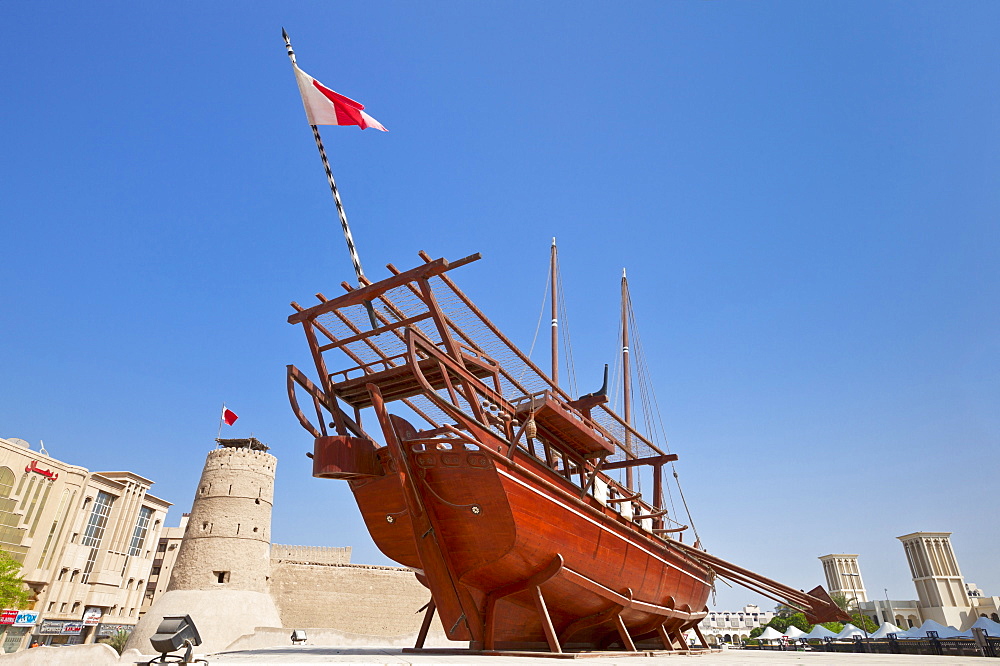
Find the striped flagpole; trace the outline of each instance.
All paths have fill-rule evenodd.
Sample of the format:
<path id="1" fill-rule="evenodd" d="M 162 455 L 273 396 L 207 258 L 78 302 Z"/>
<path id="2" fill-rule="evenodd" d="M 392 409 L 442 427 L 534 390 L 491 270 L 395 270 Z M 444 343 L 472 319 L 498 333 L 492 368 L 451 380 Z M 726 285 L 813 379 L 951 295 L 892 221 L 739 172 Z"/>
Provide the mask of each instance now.
<path id="1" fill-rule="evenodd" d="M 317 148 L 319 152 L 337 210 L 346 242 L 360 287 L 364 286 L 365 278 L 359 255 L 357 251 L 335 180 L 327 157 L 317 125 L 310 125 Z M 283 27 L 282 32 L 288 56 L 293 65 L 296 65 L 296 58 L 287 33 Z M 371 302 L 366 300 L 364 304 L 368 313 L 372 329 L 377 328 L 378 324 Z"/>

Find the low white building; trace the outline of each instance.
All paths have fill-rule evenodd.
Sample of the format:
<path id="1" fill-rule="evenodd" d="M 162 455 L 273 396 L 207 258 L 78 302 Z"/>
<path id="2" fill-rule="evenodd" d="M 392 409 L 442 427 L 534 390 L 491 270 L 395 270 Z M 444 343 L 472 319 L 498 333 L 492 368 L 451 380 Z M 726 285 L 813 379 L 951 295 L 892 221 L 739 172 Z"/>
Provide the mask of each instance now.
<path id="1" fill-rule="evenodd" d="M 724 643 L 731 643 L 736 644 L 749 639 L 750 630 L 766 624 L 776 615 L 771 611 L 762 611 L 757 605 L 747 605 L 738 611 L 712 611 L 700 622 L 699 627 L 708 642 L 713 645 Z"/>

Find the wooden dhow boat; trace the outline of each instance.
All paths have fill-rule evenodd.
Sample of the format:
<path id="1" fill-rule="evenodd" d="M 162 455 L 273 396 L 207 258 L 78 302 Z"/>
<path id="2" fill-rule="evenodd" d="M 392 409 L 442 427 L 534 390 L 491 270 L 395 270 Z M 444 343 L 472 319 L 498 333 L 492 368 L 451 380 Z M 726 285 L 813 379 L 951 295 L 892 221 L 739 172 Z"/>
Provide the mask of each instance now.
<path id="1" fill-rule="evenodd" d="M 313 476 L 348 481 L 373 540 L 387 557 L 415 570 L 432 595 L 416 645 L 421 648 L 436 611 L 449 638 L 482 650 L 635 650 L 644 643 L 663 650 L 687 650 L 682 633 L 692 628 L 707 649 L 697 625 L 707 615 L 707 600 L 717 578 L 725 578 L 806 613 L 812 622 L 848 619 L 820 586 L 806 594 L 708 554 L 697 541 L 685 543 L 685 529 L 668 511 L 663 498 L 664 468 L 676 460 L 609 407 L 606 390 L 574 398 L 538 367 L 502 333 L 454 283 L 448 272 L 480 258 L 478 254 L 451 262 L 421 253 L 422 264 L 402 272 L 390 264 L 391 277 L 374 283 L 367 280 L 334 299 L 317 293 L 318 305 L 295 308 L 288 321 L 303 327 L 318 377 L 317 383 L 290 364 L 287 374 L 289 400 L 300 423 L 314 437 Z M 651 497 L 643 497 L 633 481 L 633 473 L 653 478 Z M 316 418 L 310 421 L 298 398 L 302 391 Z M 361 425 L 366 411 L 374 412 L 374 425 Z M 627 470 L 625 481 L 613 479 L 615 470 Z"/>

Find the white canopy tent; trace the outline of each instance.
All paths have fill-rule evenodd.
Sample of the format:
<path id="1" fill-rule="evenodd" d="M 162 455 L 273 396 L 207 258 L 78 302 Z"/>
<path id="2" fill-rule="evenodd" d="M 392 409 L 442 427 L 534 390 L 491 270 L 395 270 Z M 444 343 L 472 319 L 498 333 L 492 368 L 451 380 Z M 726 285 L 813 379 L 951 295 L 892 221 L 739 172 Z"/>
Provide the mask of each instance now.
<path id="1" fill-rule="evenodd" d="M 972 628 L 979 628 L 983 629 L 992 637 L 1000 637 L 1000 623 L 998 623 L 985 617 L 979 617 L 975 623 L 970 627 L 967 633 L 970 635 L 972 634 Z"/>
<path id="2" fill-rule="evenodd" d="M 776 640 L 781 638 L 783 634 L 779 632 L 772 627 L 768 627 L 756 638 L 763 640 Z"/>
<path id="3" fill-rule="evenodd" d="M 803 635 L 802 638 L 813 639 L 822 639 L 828 637 L 833 637 L 837 635 L 833 632 L 820 624 L 816 624 L 811 631 Z"/>
<path id="4" fill-rule="evenodd" d="M 920 632 L 920 626 L 915 626 L 897 634 L 897 638 L 903 639 L 907 639 L 924 637 Z"/>
<path id="5" fill-rule="evenodd" d="M 961 635 L 963 633 L 953 627 L 943 625 L 931 619 L 927 619 L 920 627 L 916 627 L 906 632 L 906 638 L 927 638 L 927 631 L 933 631 L 937 632 L 939 638 L 950 638 Z"/>
<path id="6" fill-rule="evenodd" d="M 881 624 L 877 630 L 870 635 L 871 638 L 878 639 L 886 638 L 890 633 L 894 633 L 898 635 L 903 633 L 903 630 L 891 623 L 886 621 Z"/>
<path id="7" fill-rule="evenodd" d="M 844 627 L 836 636 L 836 640 L 851 639 L 853 636 L 858 635 L 864 637 L 865 633 L 863 630 L 848 622 Z"/>
<path id="8" fill-rule="evenodd" d="M 784 632 L 783 635 L 793 640 L 797 639 L 806 635 L 806 633 L 794 625 L 790 625 Z"/>

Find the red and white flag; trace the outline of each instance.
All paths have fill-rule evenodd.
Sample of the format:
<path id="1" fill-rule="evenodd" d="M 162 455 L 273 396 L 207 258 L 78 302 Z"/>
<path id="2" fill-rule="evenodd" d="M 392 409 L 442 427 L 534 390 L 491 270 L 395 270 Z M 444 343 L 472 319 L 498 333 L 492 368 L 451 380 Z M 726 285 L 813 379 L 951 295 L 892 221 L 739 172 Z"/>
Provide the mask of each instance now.
<path id="1" fill-rule="evenodd" d="M 388 131 L 384 126 L 365 112 L 363 105 L 328 88 L 301 70 L 297 65 L 293 65 L 296 78 L 307 117 L 310 125 L 358 125 L 361 129 L 372 128 L 382 131 Z"/>
<path id="2" fill-rule="evenodd" d="M 222 415 L 222 419 L 226 425 L 233 425 L 239 417 L 236 413 L 229 409 L 224 407 Z"/>

